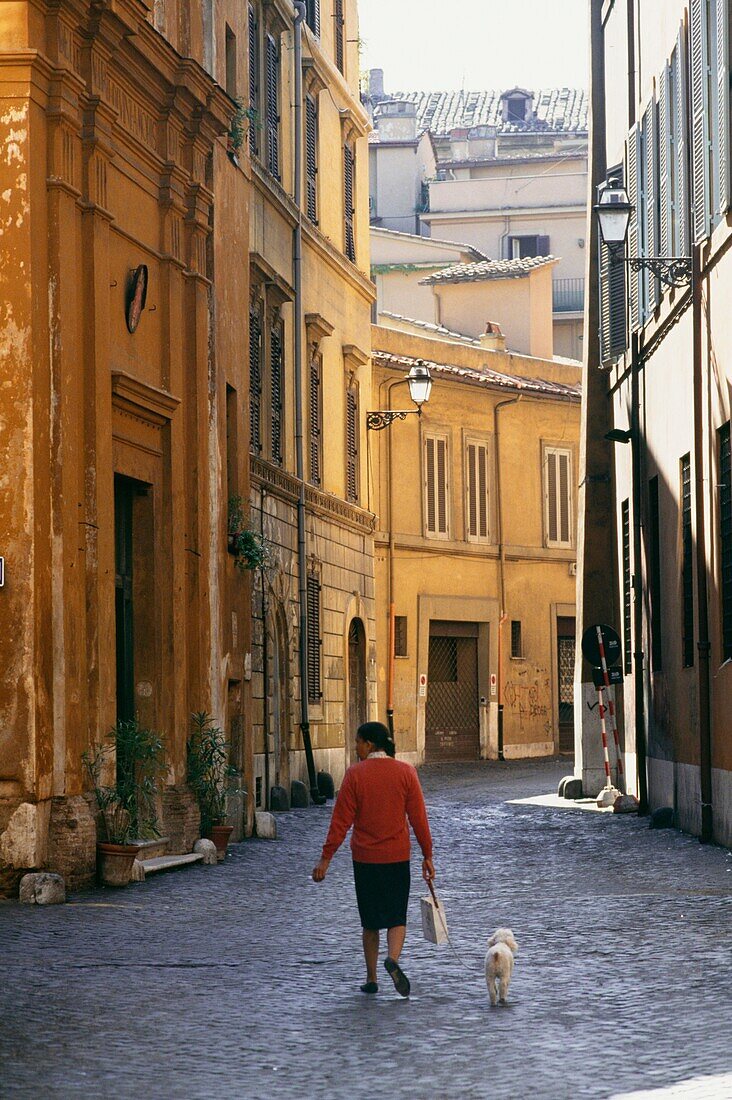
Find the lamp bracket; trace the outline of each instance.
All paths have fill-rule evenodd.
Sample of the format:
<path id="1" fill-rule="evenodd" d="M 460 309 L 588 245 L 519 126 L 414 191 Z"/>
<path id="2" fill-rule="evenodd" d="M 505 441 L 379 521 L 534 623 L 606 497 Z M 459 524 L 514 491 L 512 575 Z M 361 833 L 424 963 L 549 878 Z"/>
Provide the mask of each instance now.
<path id="1" fill-rule="evenodd" d="M 408 415 L 421 415 L 421 408 L 410 410 L 399 410 L 377 411 L 367 412 L 366 421 L 367 430 L 382 430 L 389 427 L 396 420 L 405 420 Z"/>
<path id="2" fill-rule="evenodd" d="M 692 280 L 692 262 L 691 257 L 624 257 L 621 251 L 610 249 L 610 258 L 612 263 L 627 263 L 631 270 L 637 272 L 647 270 L 657 277 L 661 282 L 670 287 L 679 287 L 690 285 Z"/>

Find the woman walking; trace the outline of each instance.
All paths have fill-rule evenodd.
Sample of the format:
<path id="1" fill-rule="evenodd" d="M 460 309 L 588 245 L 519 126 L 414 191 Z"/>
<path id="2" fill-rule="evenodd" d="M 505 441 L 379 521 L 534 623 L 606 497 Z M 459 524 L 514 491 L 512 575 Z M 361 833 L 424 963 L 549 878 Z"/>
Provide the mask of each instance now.
<path id="1" fill-rule="evenodd" d="M 386 928 L 388 953 L 384 965 L 400 995 L 407 998 L 411 984 L 399 964 L 406 933 L 406 918 L 410 884 L 410 823 L 423 853 L 422 875 L 429 883 L 435 876 L 432 855 L 432 840 L 422 791 L 415 768 L 394 758 L 395 746 L 387 728 L 380 722 L 368 722 L 358 728 L 355 747 L 360 761 L 347 769 L 333 812 L 330 826 L 320 861 L 312 872 L 316 883 L 324 879 L 333 856 L 353 825 L 351 844 L 356 895 L 363 932 L 363 948 L 366 965 L 366 982 L 359 988 L 366 994 L 378 993 L 377 972 L 380 930 Z"/>

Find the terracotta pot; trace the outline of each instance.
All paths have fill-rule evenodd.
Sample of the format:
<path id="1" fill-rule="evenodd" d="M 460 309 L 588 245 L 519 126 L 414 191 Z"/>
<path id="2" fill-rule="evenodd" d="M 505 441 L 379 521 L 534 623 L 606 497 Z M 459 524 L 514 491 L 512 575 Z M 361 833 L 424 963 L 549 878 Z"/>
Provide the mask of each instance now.
<path id="1" fill-rule="evenodd" d="M 210 830 L 211 838 L 215 845 L 217 850 L 217 858 L 218 862 L 224 861 L 230 836 L 233 830 L 233 826 L 227 825 L 213 825 Z"/>
<path id="2" fill-rule="evenodd" d="M 138 846 L 104 843 L 97 843 L 98 874 L 102 883 L 112 886 L 126 886 L 130 881 L 133 864 L 138 854 Z"/>

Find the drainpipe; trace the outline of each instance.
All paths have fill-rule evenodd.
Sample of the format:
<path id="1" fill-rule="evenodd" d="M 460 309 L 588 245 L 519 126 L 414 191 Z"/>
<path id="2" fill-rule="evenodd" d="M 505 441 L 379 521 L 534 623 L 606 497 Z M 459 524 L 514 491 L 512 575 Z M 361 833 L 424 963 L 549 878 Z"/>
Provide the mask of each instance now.
<path id="1" fill-rule="evenodd" d="M 308 693 L 307 571 L 306 550 L 303 415 L 303 371 L 302 367 L 304 314 L 302 291 L 302 89 L 302 24 L 306 15 L 306 6 L 302 0 L 295 0 L 294 44 L 294 201 L 297 208 L 297 221 L 293 231 L 294 342 L 295 429 L 296 470 L 299 486 L 297 508 L 298 576 L 299 604 L 299 654 L 301 718 L 300 725 L 306 758 L 311 800 L 320 806 L 326 800 L 318 791 L 310 731 Z"/>
<path id="2" fill-rule="evenodd" d="M 521 393 L 517 397 L 499 402 L 493 408 L 494 432 L 494 458 L 496 477 L 499 560 L 500 606 L 498 628 L 498 670 L 497 677 L 498 699 L 498 760 L 504 760 L 503 722 L 503 627 L 507 617 L 505 587 L 505 554 L 502 488 L 499 435 L 499 410 L 507 406 L 517 404 L 521 399 Z"/>
<path id="3" fill-rule="evenodd" d="M 701 843 L 711 843 L 714 838 L 712 795 L 711 710 L 710 699 L 710 658 L 711 644 L 709 639 L 704 466 L 704 418 L 702 324 L 702 289 L 700 255 L 700 245 L 692 247 L 692 289 L 694 430 L 696 557 L 698 617 L 699 693 L 700 782 L 701 792 Z"/>
<path id="4" fill-rule="evenodd" d="M 263 715 L 264 737 L 264 782 L 265 788 L 264 807 L 267 811 L 270 807 L 271 775 L 269 745 L 269 736 L 270 714 L 268 689 L 269 675 L 269 663 L 267 618 L 266 576 L 263 564 L 260 569 L 260 580 L 262 588 L 261 599 L 262 631 L 263 683 Z M 260 490 L 260 537 L 264 540 L 264 506 L 266 491 L 263 485 Z"/>

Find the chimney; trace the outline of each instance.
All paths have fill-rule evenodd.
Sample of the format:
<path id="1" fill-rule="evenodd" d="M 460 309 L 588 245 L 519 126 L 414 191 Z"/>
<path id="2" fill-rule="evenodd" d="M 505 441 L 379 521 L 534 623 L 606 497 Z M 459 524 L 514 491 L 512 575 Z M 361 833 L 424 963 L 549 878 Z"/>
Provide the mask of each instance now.
<path id="1" fill-rule="evenodd" d="M 468 128 L 461 127 L 451 129 L 449 133 L 451 160 L 466 160 L 469 156 L 469 145 L 468 136 L 469 132 Z"/>
<path id="2" fill-rule="evenodd" d="M 369 97 L 372 101 L 377 102 L 385 99 L 384 84 L 384 70 L 379 68 L 369 69 L 369 79 L 368 83 Z"/>
<path id="3" fill-rule="evenodd" d="M 417 133 L 417 111 L 415 103 L 405 100 L 388 99 L 377 104 L 374 109 L 374 124 L 379 134 L 380 142 L 385 143 L 392 141 L 415 141 Z"/>
<path id="4" fill-rule="evenodd" d="M 497 130 L 495 126 L 481 125 L 472 127 L 468 132 L 468 145 L 470 157 L 481 158 L 489 158 L 494 159 L 496 156 L 496 142 Z"/>
<path id="5" fill-rule="evenodd" d="M 496 322 L 487 321 L 486 326 L 486 330 L 479 338 L 480 347 L 486 350 L 497 351 L 506 351 L 506 339 L 501 330 L 500 325 Z"/>

